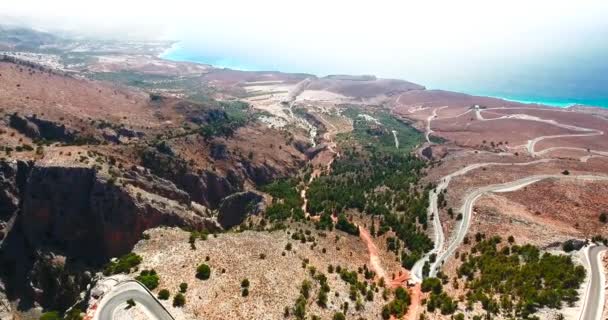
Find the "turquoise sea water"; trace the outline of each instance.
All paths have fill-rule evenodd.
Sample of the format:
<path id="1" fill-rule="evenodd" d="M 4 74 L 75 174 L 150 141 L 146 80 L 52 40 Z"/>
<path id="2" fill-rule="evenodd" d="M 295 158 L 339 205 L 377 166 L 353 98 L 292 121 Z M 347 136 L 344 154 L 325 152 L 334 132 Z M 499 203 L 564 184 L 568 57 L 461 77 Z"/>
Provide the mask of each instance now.
<path id="1" fill-rule="evenodd" d="M 502 77 L 499 82 L 487 76 L 481 80 L 472 76 L 461 83 L 443 82 L 440 74 L 437 79 L 431 78 L 431 83 L 418 82 L 414 79 L 402 78 L 406 80 L 416 82 L 431 89 L 440 89 L 465 93 L 475 95 L 493 97 L 523 103 L 535 103 L 558 107 L 566 107 L 572 105 L 581 105 L 596 106 L 608 108 L 608 72 L 602 72 L 608 69 L 608 63 L 601 61 L 597 67 L 591 68 L 578 68 L 574 66 L 565 73 L 563 69 L 558 73 L 553 73 L 552 69 L 541 65 L 535 70 L 529 70 L 523 69 L 508 76 L 499 73 Z M 178 43 L 160 55 L 161 58 L 174 61 L 184 61 L 212 65 L 216 67 L 247 71 L 277 71 L 323 75 L 328 73 L 324 70 L 307 69 L 301 65 L 295 66 L 290 64 L 280 65 L 266 59 L 258 59 L 252 56 L 245 55 L 231 56 L 216 52 L 198 49 L 190 49 Z"/>

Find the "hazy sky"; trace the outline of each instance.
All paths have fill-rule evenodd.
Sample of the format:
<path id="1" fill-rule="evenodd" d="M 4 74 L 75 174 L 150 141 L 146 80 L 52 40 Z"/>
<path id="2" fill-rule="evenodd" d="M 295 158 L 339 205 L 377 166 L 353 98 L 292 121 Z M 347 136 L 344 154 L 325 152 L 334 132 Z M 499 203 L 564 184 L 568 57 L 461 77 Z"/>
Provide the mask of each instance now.
<path id="1" fill-rule="evenodd" d="M 257 1 L 247 0 L 190 1 L 184 0 L 154 1 L 107 0 L 103 1 L 39 0 L 0 1 L 0 15 L 19 16 L 44 28 L 63 28 L 121 36 L 170 38 L 182 41 L 182 45 L 208 56 L 223 57 L 259 67 L 324 74 L 331 73 L 367 73 L 407 79 L 431 86 L 465 86 L 473 80 L 479 82 L 492 75 L 492 81 L 514 81 L 511 75 L 525 69 L 545 70 L 550 78 L 568 78 L 585 73 L 607 72 L 608 64 L 589 63 L 599 59 L 608 61 L 608 0 L 518 0 L 502 1 L 482 0 L 440 1 L 434 0 L 402 1 L 376 0 L 371 1 L 311 0 L 302 1 L 280 0 Z"/>

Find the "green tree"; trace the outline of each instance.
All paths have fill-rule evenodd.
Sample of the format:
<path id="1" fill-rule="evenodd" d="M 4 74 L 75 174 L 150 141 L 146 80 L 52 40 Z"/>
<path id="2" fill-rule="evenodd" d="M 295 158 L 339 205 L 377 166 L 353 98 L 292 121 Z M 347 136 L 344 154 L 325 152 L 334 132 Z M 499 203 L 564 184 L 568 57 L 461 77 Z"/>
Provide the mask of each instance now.
<path id="1" fill-rule="evenodd" d="M 428 292 L 432 291 L 436 293 L 440 293 L 442 290 L 442 284 L 440 279 L 433 277 L 429 278 L 425 278 L 422 283 L 421 288 L 422 292 Z"/>

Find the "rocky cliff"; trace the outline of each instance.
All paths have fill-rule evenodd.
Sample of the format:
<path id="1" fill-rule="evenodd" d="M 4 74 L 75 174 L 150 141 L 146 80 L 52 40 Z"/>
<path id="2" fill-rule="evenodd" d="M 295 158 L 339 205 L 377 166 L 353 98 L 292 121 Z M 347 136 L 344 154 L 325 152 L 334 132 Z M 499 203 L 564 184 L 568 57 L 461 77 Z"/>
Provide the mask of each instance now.
<path id="1" fill-rule="evenodd" d="M 133 184 L 120 185 L 108 177 L 89 167 L 70 167 L 34 165 L 26 180 L 19 219 L 25 238 L 33 247 L 50 246 L 60 248 L 67 256 L 96 260 L 102 260 L 128 252 L 146 229 L 162 225 L 187 227 L 197 229 L 214 228 L 213 222 L 191 210 L 188 195 L 178 189 L 171 193 L 166 180 L 158 180 L 159 186 L 146 179 L 138 179 L 137 175 L 130 175 Z"/>
<path id="2" fill-rule="evenodd" d="M 71 165 L 55 165 L 10 161 L 0 161 L 0 212 L 4 236 L 0 244 L 0 273 L 6 285 L 6 292 L 10 299 L 62 310 L 70 306 L 88 282 L 87 270 L 94 270 L 113 257 L 128 253 L 141 238 L 144 230 L 159 226 L 177 226 L 196 230 L 217 231 L 221 228 L 208 214 L 206 208 L 191 204 L 187 193 L 178 189 L 170 182 L 151 175 L 142 168 L 135 168 L 124 174 L 124 178 L 116 179 L 92 167 Z"/>
<path id="3" fill-rule="evenodd" d="M 239 192 L 241 193 L 236 193 L 225 198 L 221 201 L 218 211 L 218 222 L 225 228 L 229 228 L 240 224 L 250 215 L 261 213 L 265 209 L 262 196 L 253 192 Z"/>

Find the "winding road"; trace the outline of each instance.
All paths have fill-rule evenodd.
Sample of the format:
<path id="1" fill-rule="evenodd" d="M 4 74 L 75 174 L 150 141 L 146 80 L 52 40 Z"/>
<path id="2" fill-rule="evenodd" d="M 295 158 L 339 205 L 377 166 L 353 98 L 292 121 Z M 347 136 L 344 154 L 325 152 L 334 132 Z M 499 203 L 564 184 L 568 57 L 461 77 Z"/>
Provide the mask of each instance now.
<path id="1" fill-rule="evenodd" d="M 602 313 L 604 308 L 605 294 L 604 286 L 605 284 L 605 275 L 604 275 L 602 262 L 600 258 L 602 252 L 607 250 L 608 248 L 604 246 L 600 246 L 592 245 L 592 246 L 585 248 L 585 253 L 591 272 L 590 278 L 584 301 L 583 309 L 578 320 L 601 320 Z"/>
<path id="2" fill-rule="evenodd" d="M 498 193 L 515 191 L 539 181 L 547 179 L 555 179 L 585 181 L 608 181 L 608 176 L 590 175 L 567 176 L 563 175 L 534 175 L 517 180 L 505 183 L 481 187 L 469 192 L 464 198 L 461 210 L 463 217 L 454 237 L 451 241 L 446 250 L 442 252 L 431 266 L 430 276 L 436 276 L 439 266 L 443 264 L 450 256 L 452 256 L 465 237 L 471 222 L 473 206 L 476 200 L 484 194 L 492 192 Z"/>
<path id="3" fill-rule="evenodd" d="M 412 269 L 412 273 L 415 279 L 420 280 L 423 278 L 422 271 L 423 266 L 429 259 L 430 255 L 434 254 L 439 255 L 445 244 L 445 238 L 439 215 L 439 211 L 437 201 L 438 194 L 444 191 L 449 185 L 452 179 L 452 178 L 463 175 L 473 170 L 484 167 L 491 166 L 524 166 L 555 161 L 552 159 L 542 159 L 534 161 L 519 163 L 505 163 L 493 162 L 472 164 L 456 171 L 442 178 L 435 189 L 429 192 L 429 207 L 427 212 L 432 218 L 434 238 L 434 248 L 419 260 L 415 264 Z M 436 269 L 437 262 L 432 266 L 431 271 Z"/>
<path id="4" fill-rule="evenodd" d="M 133 280 L 128 280 L 117 283 L 111 291 L 105 294 L 98 306 L 95 314 L 92 320 L 108 320 L 113 319 L 116 312 L 127 307 L 127 300 L 132 299 L 147 316 L 150 320 L 174 320 L 174 318 L 146 287 L 137 281 Z"/>
<path id="5" fill-rule="evenodd" d="M 534 157 L 550 151 L 562 149 L 575 149 L 583 151 L 588 151 L 597 155 L 606 156 L 608 152 L 589 150 L 583 148 L 561 147 L 553 147 L 540 151 L 535 151 L 535 147 L 537 143 L 543 140 L 550 139 L 576 137 L 583 137 L 600 136 L 604 135 L 604 131 L 595 129 L 581 127 L 560 123 L 554 120 L 549 120 L 525 114 L 515 114 L 505 115 L 495 118 L 485 119 L 481 112 L 485 110 L 504 110 L 508 108 L 481 109 L 478 105 L 474 107 L 477 120 L 484 121 L 492 121 L 508 119 L 515 119 L 533 121 L 545 123 L 565 129 L 574 131 L 583 132 L 583 133 L 542 136 L 529 140 L 526 146 L 525 146 L 529 154 Z"/>
<path id="6" fill-rule="evenodd" d="M 569 176 L 563 175 L 534 175 L 509 182 L 480 187 L 471 191 L 464 196 L 461 209 L 462 219 L 446 247 L 445 237 L 439 216 L 438 203 L 438 195 L 447 188 L 452 178 L 465 174 L 470 171 L 479 168 L 489 166 L 528 165 L 551 161 L 555 159 L 542 159 L 524 163 L 481 163 L 469 165 L 442 178 L 436 188 L 430 191 L 428 213 L 432 218 L 434 238 L 434 245 L 433 249 L 416 262 L 411 271 L 413 280 L 419 281 L 423 278 L 422 269 L 429 260 L 431 255 L 436 255 L 435 262 L 430 264 L 430 276 L 436 276 L 443 263 L 451 257 L 463 241 L 471 223 L 473 207 L 476 200 L 486 193 L 515 191 L 529 185 L 545 179 L 560 179 L 598 181 L 608 181 L 608 176 L 592 175 Z M 505 115 L 500 117 L 488 119 L 483 117 L 481 108 L 475 105 L 474 109 L 477 119 L 483 121 L 492 121 L 504 119 L 516 119 L 541 122 L 581 133 L 543 136 L 532 139 L 524 146 L 533 157 L 542 155 L 555 150 L 570 150 L 585 151 L 589 154 L 580 158 L 580 161 L 584 162 L 593 157 L 608 157 L 608 152 L 569 147 L 552 147 L 539 151 L 535 151 L 536 144 L 542 140 L 558 138 L 600 136 L 605 134 L 600 130 L 573 126 L 524 114 Z M 584 305 L 578 320 L 600 320 L 603 309 L 605 277 L 599 257 L 601 252 L 607 249 L 602 246 L 596 246 L 588 250 L 587 255 L 591 269 L 591 274 L 587 293 L 584 299 Z M 437 111 L 445 107 L 434 109 L 432 115 L 427 118 L 425 139 L 430 143 L 431 121 L 437 117 Z"/>

